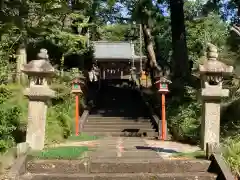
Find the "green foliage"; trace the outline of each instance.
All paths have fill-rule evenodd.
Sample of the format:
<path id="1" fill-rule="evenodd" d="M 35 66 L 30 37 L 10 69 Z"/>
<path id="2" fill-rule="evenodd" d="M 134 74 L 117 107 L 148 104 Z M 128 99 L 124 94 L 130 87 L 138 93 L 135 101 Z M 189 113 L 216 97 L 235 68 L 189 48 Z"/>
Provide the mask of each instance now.
<path id="1" fill-rule="evenodd" d="M 57 76 L 59 77 L 55 78 L 54 82 L 51 86 L 52 89 L 56 92 L 56 96 L 50 101 L 52 101 L 52 105 L 48 108 L 47 123 L 46 128 L 46 136 L 47 144 L 56 143 L 57 143 L 66 139 L 71 135 L 73 129 L 74 119 L 74 112 L 75 108 L 74 99 L 73 95 L 71 94 L 70 81 L 71 77 L 67 76 Z M 64 80 L 69 80 L 67 81 L 62 81 Z"/>
<path id="2" fill-rule="evenodd" d="M 227 162 L 231 168 L 233 172 L 239 175 L 240 175 L 240 143 L 240 139 L 239 135 L 234 137 L 229 138 L 225 139 L 223 145 L 224 143 L 224 152 L 223 154 Z"/>
<path id="3" fill-rule="evenodd" d="M 65 146 L 61 147 L 58 147 L 48 148 L 42 151 L 38 152 L 32 152 L 32 156 L 38 159 L 59 159 L 70 160 L 77 159 L 81 158 L 82 153 L 88 151 L 88 147 L 80 146 Z"/>
<path id="4" fill-rule="evenodd" d="M 12 135 L 14 131 L 18 128 L 19 124 L 20 109 L 17 106 L 9 108 L 4 108 L 2 104 L 0 107 L 0 114 L 1 118 L 0 125 L 0 139 L 1 137 L 0 144 L 0 151 L 4 151 L 8 148 L 14 145 L 15 141 L 13 136 Z"/>
<path id="5" fill-rule="evenodd" d="M 206 52 L 206 46 L 208 42 L 210 42 L 218 46 L 220 52 L 222 52 L 225 47 L 226 49 L 226 41 L 228 36 L 228 32 L 226 23 L 222 21 L 220 17 L 216 14 L 212 13 L 205 17 L 190 21 L 186 21 L 187 31 L 188 46 L 189 54 L 189 58 L 194 61 L 197 66 L 199 63 L 199 58 L 204 55 L 205 50 Z"/>
<path id="6" fill-rule="evenodd" d="M 4 151 L 8 148 L 12 146 L 17 142 L 23 141 L 26 129 L 27 119 L 27 113 L 28 103 L 27 98 L 24 97 L 22 91 L 23 93 L 24 88 L 18 85 L 12 84 L 0 86 L 0 117 L 1 115 L 0 124 L 0 151 Z M 72 134 L 73 130 L 74 118 L 75 103 L 74 98 L 70 91 L 70 81 L 72 78 L 72 73 L 70 72 L 65 76 L 61 77 L 56 77 L 53 84 L 51 86 L 52 89 L 56 91 L 56 98 L 52 99 L 49 105 L 47 116 L 46 135 L 46 144 L 56 143 L 68 138 Z"/>
<path id="7" fill-rule="evenodd" d="M 190 159 L 194 158 L 201 159 L 206 159 L 206 153 L 203 151 L 197 151 L 193 152 L 181 153 L 177 153 L 173 154 L 173 157 L 180 158 L 181 160 L 181 156 L 183 159 L 184 157 L 186 158 L 190 158 Z"/>
<path id="8" fill-rule="evenodd" d="M 86 46 L 87 34 L 86 28 L 89 26 L 89 18 L 86 10 L 91 7 L 91 2 L 78 1 L 74 1 L 74 5 L 70 6 L 68 1 L 50 0 L 38 1 L 40 0 L 28 1 L 15 1 L 11 3 L 5 0 L 1 4 L 0 33 L 0 66 L 1 72 L 7 75 L 6 71 L 9 70 L 8 64 L 9 60 L 15 61 L 15 57 L 13 55 L 19 47 L 21 45 L 25 45 L 29 51 L 28 57 L 31 60 L 36 57 L 36 52 L 41 48 L 45 48 L 49 50 L 50 57 L 54 64 L 60 64 L 58 61 L 64 56 L 74 54 L 82 55 L 88 50 Z M 1 75 L 0 73 L 0 81 L 2 81 Z"/>
<path id="9" fill-rule="evenodd" d="M 168 124 L 171 132 L 172 132 L 173 137 L 175 140 L 186 141 L 190 143 L 197 143 L 199 142 L 200 132 L 200 126 L 201 108 L 201 104 L 197 101 L 196 96 L 196 90 L 190 87 L 186 87 L 186 91 L 184 95 L 181 99 L 172 99 L 167 105 Z"/>
<path id="10" fill-rule="evenodd" d="M 101 38 L 102 40 L 119 41 L 124 41 L 126 38 L 128 31 L 128 30 L 132 27 L 128 25 L 114 24 L 115 25 L 111 25 L 103 26 L 101 30 L 101 34 L 102 34 Z"/>
<path id="11" fill-rule="evenodd" d="M 14 134 L 16 131 L 20 126 L 20 121 L 22 114 L 21 110 L 21 106 L 18 105 L 20 104 L 12 104 L 8 101 L 14 96 L 14 90 L 13 92 L 11 86 L 0 86 L 0 117 L 1 115 L 0 124 L 0 152 L 4 151 L 8 148 L 13 146 L 15 144 L 16 140 L 14 136 Z"/>
<path id="12" fill-rule="evenodd" d="M 96 140 L 100 137 L 95 136 L 91 136 L 87 134 L 83 133 L 82 133 L 78 136 L 73 135 L 68 138 L 68 141 L 89 141 Z"/>
<path id="13" fill-rule="evenodd" d="M 72 126 L 74 118 L 73 116 L 74 114 L 74 102 L 73 104 L 74 101 L 69 98 L 63 103 L 60 103 L 53 106 L 49 107 L 47 116 L 46 135 L 46 144 L 58 143 L 62 141 L 67 138 L 71 134 L 72 130 Z"/>

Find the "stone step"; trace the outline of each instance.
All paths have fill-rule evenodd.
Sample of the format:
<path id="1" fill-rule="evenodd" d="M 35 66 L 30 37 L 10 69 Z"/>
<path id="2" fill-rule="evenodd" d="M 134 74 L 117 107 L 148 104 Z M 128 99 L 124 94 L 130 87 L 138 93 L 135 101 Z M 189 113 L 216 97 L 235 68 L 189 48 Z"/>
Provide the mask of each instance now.
<path id="1" fill-rule="evenodd" d="M 27 168 L 27 172 L 34 173 L 60 173 L 58 172 L 65 173 L 70 173 L 68 174 L 77 173 L 86 173 L 88 170 L 88 165 L 87 167 L 88 161 L 87 157 L 82 159 L 76 160 L 33 160 L 28 162 L 27 165 L 26 170 Z"/>
<path id="2" fill-rule="evenodd" d="M 118 145 L 110 145 L 104 144 L 102 145 L 97 147 L 97 149 L 98 147 L 97 152 L 105 152 L 105 154 L 107 150 L 107 152 L 111 151 L 116 150 Z M 148 148 L 144 149 L 140 149 L 136 147 L 139 147 L 139 144 L 135 146 L 133 145 L 134 146 L 127 145 L 123 145 L 122 151 L 138 151 L 136 150 L 142 151 L 146 151 L 144 152 L 148 151 L 151 151 L 151 149 L 146 149 Z M 145 147 L 147 147 L 146 145 Z"/>
<path id="3" fill-rule="evenodd" d="M 93 173 L 177 173 L 198 172 L 207 172 L 210 162 L 202 160 L 163 160 L 159 161 L 159 160 L 154 158 L 150 159 L 118 159 L 117 160 L 113 159 L 93 159 L 91 162 L 90 172 Z"/>
<path id="4" fill-rule="evenodd" d="M 119 158 L 126 158 L 130 159 L 141 158 L 143 159 L 148 158 L 160 158 L 158 154 L 156 152 L 152 151 L 139 151 L 136 149 L 137 150 L 125 151 L 121 152 L 116 149 L 112 149 L 114 150 L 107 151 L 107 153 L 103 150 L 104 151 L 99 150 L 95 152 L 90 152 L 89 151 L 88 156 L 95 159 L 110 158 L 114 159 Z"/>
<path id="5" fill-rule="evenodd" d="M 111 123 L 109 122 L 114 123 L 133 123 L 131 124 L 138 123 L 149 123 L 152 121 L 149 119 L 123 119 L 121 118 L 117 119 L 103 118 L 92 118 L 90 116 L 86 122 L 93 123 Z"/>
<path id="6" fill-rule="evenodd" d="M 154 132 L 156 131 L 152 128 L 142 128 L 128 127 L 126 128 L 116 127 L 109 129 L 111 128 L 101 127 L 97 127 L 99 126 L 92 128 L 88 128 L 84 127 L 83 131 L 86 132 L 107 132 L 105 133 L 110 132 L 120 132 L 135 133 L 143 133 Z"/>
<path id="7" fill-rule="evenodd" d="M 201 172 L 207 172 L 210 163 L 208 161 L 200 160 L 165 160 L 161 158 L 157 158 L 153 157 L 148 159 L 142 158 L 134 158 L 130 159 L 120 158 L 112 159 L 114 158 L 105 158 L 93 159 L 85 158 L 77 160 L 34 160 L 27 163 L 27 172 L 32 173 L 59 173 L 59 172 L 67 174 L 80 173 L 161 173 L 178 173 Z"/>
<path id="8" fill-rule="evenodd" d="M 216 179 L 216 175 L 209 173 L 196 172 L 192 173 L 170 173 L 162 174 L 142 173 L 113 173 L 105 174 L 107 173 L 91 174 L 65 174 L 61 172 L 60 172 L 56 174 L 43 173 L 45 174 L 32 174 L 26 175 L 21 178 L 23 180 L 81 180 L 132 180 L 197 180 L 214 180 Z"/>
<path id="9" fill-rule="evenodd" d="M 132 118 L 137 119 L 141 119 L 139 120 L 149 118 L 146 116 L 147 117 L 143 116 L 134 116 L 136 117 L 132 116 L 128 116 L 130 117 L 124 116 L 103 116 L 99 114 L 100 115 L 92 115 L 90 114 L 89 118 L 96 119 L 104 119 L 102 118 L 107 119 L 134 119 Z"/>
<path id="10" fill-rule="evenodd" d="M 101 136 L 99 137 L 103 136 L 118 137 L 143 137 L 141 136 L 148 137 L 155 137 L 159 134 L 156 132 L 154 131 L 156 130 L 152 130 L 151 132 L 144 133 L 140 132 L 141 133 L 124 132 L 116 131 L 118 132 L 103 132 L 105 131 L 97 132 L 89 132 L 83 129 L 83 132 L 89 135 L 97 136 Z"/>
<path id="11" fill-rule="evenodd" d="M 122 122 L 118 123 L 114 123 L 110 122 L 109 124 L 109 122 L 105 123 L 98 123 L 86 122 L 85 126 L 84 124 L 84 129 L 91 128 L 95 128 L 95 127 L 107 129 L 119 128 L 120 129 L 129 129 L 129 128 L 133 129 L 140 128 L 140 129 L 142 128 L 146 129 L 147 128 L 151 128 L 152 130 L 152 125 L 149 123 L 124 123 L 126 122 L 120 123 Z"/>
<path id="12" fill-rule="evenodd" d="M 108 119 L 123 119 L 127 118 L 131 119 L 131 117 L 119 116 L 103 116 L 100 114 L 95 114 L 97 115 L 91 114 L 91 111 L 90 114 L 89 118 L 94 118 L 99 119 L 103 118 Z M 141 117 L 143 116 L 136 116 L 136 118 L 141 119 L 145 119 L 146 117 L 145 116 Z"/>
<path id="13" fill-rule="evenodd" d="M 150 120 L 141 121 L 127 120 L 121 120 L 115 121 L 107 120 L 97 121 L 89 119 L 89 121 L 88 119 L 85 123 L 85 125 L 97 125 L 95 124 L 100 125 L 147 125 L 151 124 Z"/>
<path id="14" fill-rule="evenodd" d="M 115 143 L 114 141 L 109 141 L 99 140 L 98 143 L 100 146 L 101 148 L 101 146 L 108 147 L 115 146 L 120 144 L 124 146 L 124 147 L 128 147 L 141 146 L 148 146 L 147 143 L 146 143 L 143 141 L 128 141 L 120 140 L 116 139 Z"/>

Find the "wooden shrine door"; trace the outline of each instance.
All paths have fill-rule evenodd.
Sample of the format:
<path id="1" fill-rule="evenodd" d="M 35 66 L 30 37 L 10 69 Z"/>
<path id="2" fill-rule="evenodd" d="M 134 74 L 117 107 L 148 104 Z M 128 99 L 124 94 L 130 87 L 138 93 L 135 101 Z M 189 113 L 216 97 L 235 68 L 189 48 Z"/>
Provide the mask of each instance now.
<path id="1" fill-rule="evenodd" d="M 100 64 L 101 74 L 101 79 L 123 79 L 124 75 L 129 72 L 128 67 L 129 67 L 129 63 L 123 62 L 105 62 Z"/>

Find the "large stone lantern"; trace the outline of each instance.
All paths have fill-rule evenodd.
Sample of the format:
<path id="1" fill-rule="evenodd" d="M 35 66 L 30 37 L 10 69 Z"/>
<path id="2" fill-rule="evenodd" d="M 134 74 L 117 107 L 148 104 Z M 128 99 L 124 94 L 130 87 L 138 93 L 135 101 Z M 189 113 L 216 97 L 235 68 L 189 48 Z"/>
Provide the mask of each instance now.
<path id="1" fill-rule="evenodd" d="M 201 146 L 203 150 L 207 150 L 208 145 L 213 144 L 218 146 L 220 142 L 220 108 L 221 98 L 229 96 L 229 90 L 222 87 L 223 78 L 231 75 L 233 71 L 233 67 L 225 64 L 217 60 L 218 56 L 217 47 L 214 45 L 209 43 L 208 46 L 207 56 L 207 60 L 204 64 L 199 66 L 200 73 L 202 82 L 202 88 L 201 95 L 203 102 L 203 109 L 201 127 Z"/>
<path id="2" fill-rule="evenodd" d="M 28 120 L 27 129 L 26 142 L 28 143 L 32 150 L 42 150 L 44 147 L 45 134 L 45 130 L 47 111 L 47 103 L 49 99 L 55 97 L 55 92 L 49 88 L 47 81 L 50 78 L 55 74 L 54 69 L 47 59 L 48 57 L 46 49 L 41 49 L 37 56 L 38 58 L 37 60 L 33 60 L 23 66 L 22 71 L 29 76 L 30 83 L 30 87 L 25 89 L 24 95 L 28 97 L 29 101 L 28 110 Z"/>

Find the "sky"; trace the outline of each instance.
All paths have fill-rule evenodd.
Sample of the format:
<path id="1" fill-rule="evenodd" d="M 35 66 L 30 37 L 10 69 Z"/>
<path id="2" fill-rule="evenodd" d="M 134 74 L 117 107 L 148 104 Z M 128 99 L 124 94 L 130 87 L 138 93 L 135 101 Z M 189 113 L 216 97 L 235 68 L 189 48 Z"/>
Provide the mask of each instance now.
<path id="1" fill-rule="evenodd" d="M 224 6 L 222 7 L 224 8 L 221 8 L 222 13 L 227 14 L 226 18 L 226 22 L 227 21 L 229 22 L 236 12 L 237 11 L 233 11 L 231 12 L 227 9 L 227 5 L 230 0 L 220 0 L 222 1 Z M 168 4 L 162 4 L 158 6 L 161 11 L 162 11 L 164 16 L 169 16 L 168 8 Z M 128 13 L 127 9 L 123 7 L 122 10 L 121 15 L 122 13 L 123 17 L 128 17 Z M 203 4 L 207 2 L 209 0 L 200 0 Z M 156 0 L 152 0 L 154 4 L 155 2 L 156 4 Z M 191 1 L 198 1 L 196 0 L 188 0 Z M 121 4 L 117 4 L 120 6 L 121 6 Z"/>

